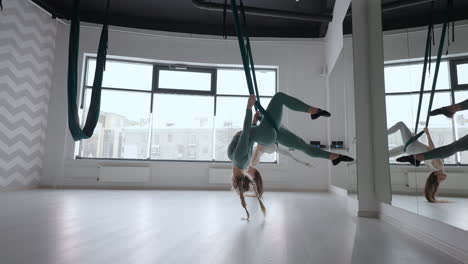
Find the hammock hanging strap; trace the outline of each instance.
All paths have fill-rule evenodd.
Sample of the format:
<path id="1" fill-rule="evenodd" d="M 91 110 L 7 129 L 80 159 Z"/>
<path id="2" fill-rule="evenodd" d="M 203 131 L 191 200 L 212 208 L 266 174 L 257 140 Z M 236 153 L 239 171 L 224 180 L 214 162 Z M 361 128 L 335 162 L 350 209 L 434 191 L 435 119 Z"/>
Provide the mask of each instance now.
<path id="1" fill-rule="evenodd" d="M 439 46 L 433 80 L 432 87 L 426 120 L 425 127 L 427 128 L 429 125 L 430 117 L 430 113 L 432 110 L 433 100 L 437 83 L 438 76 L 445 40 L 446 35 L 448 26 L 448 22 L 447 21 L 443 23 L 441 36 Z M 429 54 L 429 50 L 428 44 L 430 47 L 430 28 L 429 30 L 426 45 L 425 64 L 423 70 L 418 108 L 415 133 L 417 132 L 418 125 L 419 121 L 424 89 L 426 74 L 427 63 L 428 59 L 431 54 Z M 405 145 L 404 151 L 406 152 L 409 145 L 410 145 L 420 138 L 424 133 L 424 131 L 421 131 L 410 139 Z"/>
<path id="2" fill-rule="evenodd" d="M 256 95 L 257 101 L 256 99 L 255 107 L 267 120 L 274 129 L 278 132 L 278 126 L 265 109 L 261 106 L 260 100 L 256 78 L 254 61 L 253 60 L 253 55 L 251 49 L 249 37 L 246 31 L 242 27 L 239 16 L 236 0 L 231 0 L 231 6 L 234 19 L 235 23 L 235 27 L 241 55 L 248 88 L 251 95 Z M 242 1 L 241 2 L 241 10 L 245 25 L 245 13 Z"/>

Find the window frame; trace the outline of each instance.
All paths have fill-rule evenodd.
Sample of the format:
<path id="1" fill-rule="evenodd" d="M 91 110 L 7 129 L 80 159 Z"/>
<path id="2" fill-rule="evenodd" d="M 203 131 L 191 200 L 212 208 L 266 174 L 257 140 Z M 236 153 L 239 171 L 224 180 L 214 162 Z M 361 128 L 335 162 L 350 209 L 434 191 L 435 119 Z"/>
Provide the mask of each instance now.
<path id="1" fill-rule="evenodd" d="M 213 125 L 213 136 L 211 144 L 213 149 L 212 158 L 208 160 L 178 159 L 155 159 L 151 158 L 153 123 L 153 116 L 155 96 L 157 94 L 191 95 L 200 96 L 212 96 L 214 101 L 213 118 L 216 118 L 218 97 L 242 97 L 247 99 L 249 95 L 217 94 L 217 76 L 218 70 L 228 69 L 229 70 L 243 70 L 242 66 L 225 66 L 211 65 L 205 66 L 195 65 L 188 63 L 165 63 L 153 61 L 143 60 L 137 58 L 131 59 L 108 57 L 108 60 L 118 62 L 153 65 L 151 90 L 137 90 L 129 88 L 116 88 L 103 86 L 102 90 L 129 92 L 138 93 L 145 93 L 151 96 L 149 113 L 150 117 L 149 134 L 148 144 L 146 153 L 147 158 L 143 159 L 137 158 L 128 158 L 80 157 L 83 145 L 81 140 L 77 145 L 77 150 L 75 155 L 75 159 L 92 160 L 134 161 L 167 162 L 188 162 L 211 163 L 216 163 L 223 164 L 230 163 L 230 161 L 220 160 L 215 160 L 215 143 L 216 139 L 215 134 L 216 127 Z M 211 86 L 209 91 L 204 91 L 185 89 L 179 89 L 163 88 L 159 87 L 159 70 L 208 73 L 211 73 Z M 93 88 L 87 85 L 88 79 L 89 61 L 97 58 L 96 54 L 85 54 L 83 60 L 84 65 L 82 74 L 83 74 L 81 89 L 80 113 L 84 114 L 85 108 L 86 91 Z M 257 67 L 256 70 L 261 70 L 274 71 L 275 75 L 275 93 L 278 92 L 278 66 L 267 66 L 265 67 Z M 264 164 L 278 164 L 279 156 L 277 153 L 274 161 L 260 162 Z M 260 96 L 260 98 L 267 98 L 271 99 L 273 96 Z"/>
<path id="2" fill-rule="evenodd" d="M 468 64 L 468 57 L 464 56 L 466 57 L 458 57 L 451 60 L 450 61 L 451 84 L 454 90 L 459 91 L 468 90 L 468 84 L 458 84 L 458 75 L 457 66 L 461 64 Z"/>
<path id="3" fill-rule="evenodd" d="M 440 62 L 447 62 L 449 67 L 448 71 L 449 75 L 449 89 L 436 89 L 434 93 L 450 93 L 450 99 L 452 104 L 456 103 L 455 100 L 455 92 L 462 91 L 468 91 L 468 84 L 458 85 L 458 81 L 457 70 L 456 66 L 460 64 L 468 64 L 468 56 L 462 56 L 460 57 L 451 57 L 443 58 Z M 385 62 L 383 67 L 402 66 L 416 64 L 420 64 L 424 62 L 423 59 L 418 59 L 405 62 L 400 61 L 398 62 Z M 385 97 L 389 96 L 406 95 L 419 95 L 421 91 L 410 91 L 408 92 L 385 92 Z M 454 167 L 463 167 L 468 166 L 468 163 L 461 163 L 460 155 L 457 153 L 455 156 L 455 163 L 445 164 L 445 166 Z M 459 140 L 457 131 L 456 133 L 457 128 L 454 119 L 451 120 L 452 126 L 452 134 L 455 140 Z M 406 164 L 396 163 L 390 161 L 390 165 L 395 166 L 399 166 L 406 167 L 411 166 Z M 422 94 L 429 94 L 432 92 L 424 90 Z"/>
<path id="4" fill-rule="evenodd" d="M 201 67 L 197 67 L 181 64 L 175 64 L 177 65 L 170 64 L 166 65 L 162 64 L 153 64 L 152 93 L 171 94 L 196 95 L 216 95 L 217 68 Z M 165 71 L 186 72 L 203 73 L 207 73 L 211 74 L 211 84 L 210 90 L 206 91 L 193 90 L 187 89 L 183 89 L 163 88 L 159 87 L 159 73 L 161 70 Z M 184 69 L 176 69 L 178 68 L 186 68 Z"/>

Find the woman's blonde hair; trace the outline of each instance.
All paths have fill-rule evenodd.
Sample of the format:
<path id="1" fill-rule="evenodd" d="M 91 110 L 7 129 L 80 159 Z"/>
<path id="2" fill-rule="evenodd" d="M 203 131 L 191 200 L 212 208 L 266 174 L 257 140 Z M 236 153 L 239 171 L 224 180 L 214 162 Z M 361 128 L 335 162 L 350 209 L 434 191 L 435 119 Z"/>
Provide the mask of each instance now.
<path id="1" fill-rule="evenodd" d="M 438 181 L 436 172 L 432 172 L 428 177 L 426 181 L 424 192 L 425 198 L 426 198 L 428 202 L 435 203 L 437 203 L 437 201 L 435 197 L 439 186 L 439 181 Z"/>
<path id="2" fill-rule="evenodd" d="M 266 208 L 261 199 L 263 192 L 263 182 L 262 177 L 258 170 L 255 169 L 254 176 L 252 180 L 251 177 L 243 175 L 241 176 L 234 176 L 232 182 L 232 187 L 238 192 L 241 202 L 241 204 L 246 211 L 247 217 L 245 220 L 249 220 L 250 216 L 245 199 L 244 193 L 248 191 L 252 188 L 255 193 L 256 197 L 259 202 L 262 211 L 265 216 L 266 214 Z"/>

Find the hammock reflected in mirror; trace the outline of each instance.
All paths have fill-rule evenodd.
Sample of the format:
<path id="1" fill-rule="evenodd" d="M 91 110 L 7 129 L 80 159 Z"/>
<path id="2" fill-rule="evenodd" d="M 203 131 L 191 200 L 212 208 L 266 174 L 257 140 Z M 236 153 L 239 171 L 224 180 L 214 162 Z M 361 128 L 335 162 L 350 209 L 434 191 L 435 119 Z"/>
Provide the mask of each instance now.
<path id="1" fill-rule="evenodd" d="M 468 99 L 468 89 L 461 74 L 468 74 L 465 69 L 467 63 L 466 56 L 468 49 L 467 27 L 460 25 L 454 25 L 447 15 L 445 23 L 426 26 L 426 29 L 408 28 L 403 32 L 388 32 L 384 33 L 386 101 L 388 136 L 392 186 L 392 205 L 463 229 L 468 230 L 467 218 L 468 206 L 468 178 L 466 173 L 468 169 L 464 160 L 464 152 L 455 153 L 455 150 L 465 149 L 464 136 L 468 134 L 468 114 L 461 111 L 453 114 L 451 106 Z"/>

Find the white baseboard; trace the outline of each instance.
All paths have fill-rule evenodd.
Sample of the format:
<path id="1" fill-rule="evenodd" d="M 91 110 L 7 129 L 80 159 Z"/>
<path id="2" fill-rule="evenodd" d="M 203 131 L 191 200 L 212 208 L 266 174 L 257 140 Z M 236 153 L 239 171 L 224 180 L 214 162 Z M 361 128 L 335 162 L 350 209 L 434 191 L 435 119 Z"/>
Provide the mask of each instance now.
<path id="1" fill-rule="evenodd" d="M 334 185 L 329 185 L 328 189 L 330 193 L 332 193 L 339 196 L 347 197 L 348 195 L 348 191 L 342 188 L 338 187 Z"/>
<path id="2" fill-rule="evenodd" d="M 347 203 L 348 213 L 349 213 L 353 216 L 359 217 L 358 216 L 359 207 L 358 200 L 356 199 L 348 196 Z"/>
<path id="3" fill-rule="evenodd" d="M 31 190 L 38 189 L 39 187 L 39 186 L 37 183 L 36 185 L 26 186 L 9 187 L 0 187 L 0 191 L 16 191 Z"/>
<path id="4" fill-rule="evenodd" d="M 468 264 L 468 252 L 467 248 L 468 236 L 468 231 L 462 230 L 441 222 L 436 221 L 423 216 L 421 216 L 411 212 L 385 204 L 381 204 L 381 208 L 380 219 L 394 226 L 402 231 L 431 246 L 447 254 L 463 263 Z M 445 234 L 445 239 L 436 233 L 441 233 Z M 465 249 L 461 249 L 460 247 L 465 247 Z"/>
<path id="5" fill-rule="evenodd" d="M 372 218 L 376 219 L 379 218 L 379 212 L 377 211 L 358 211 L 357 213 L 358 217 L 367 218 Z"/>

